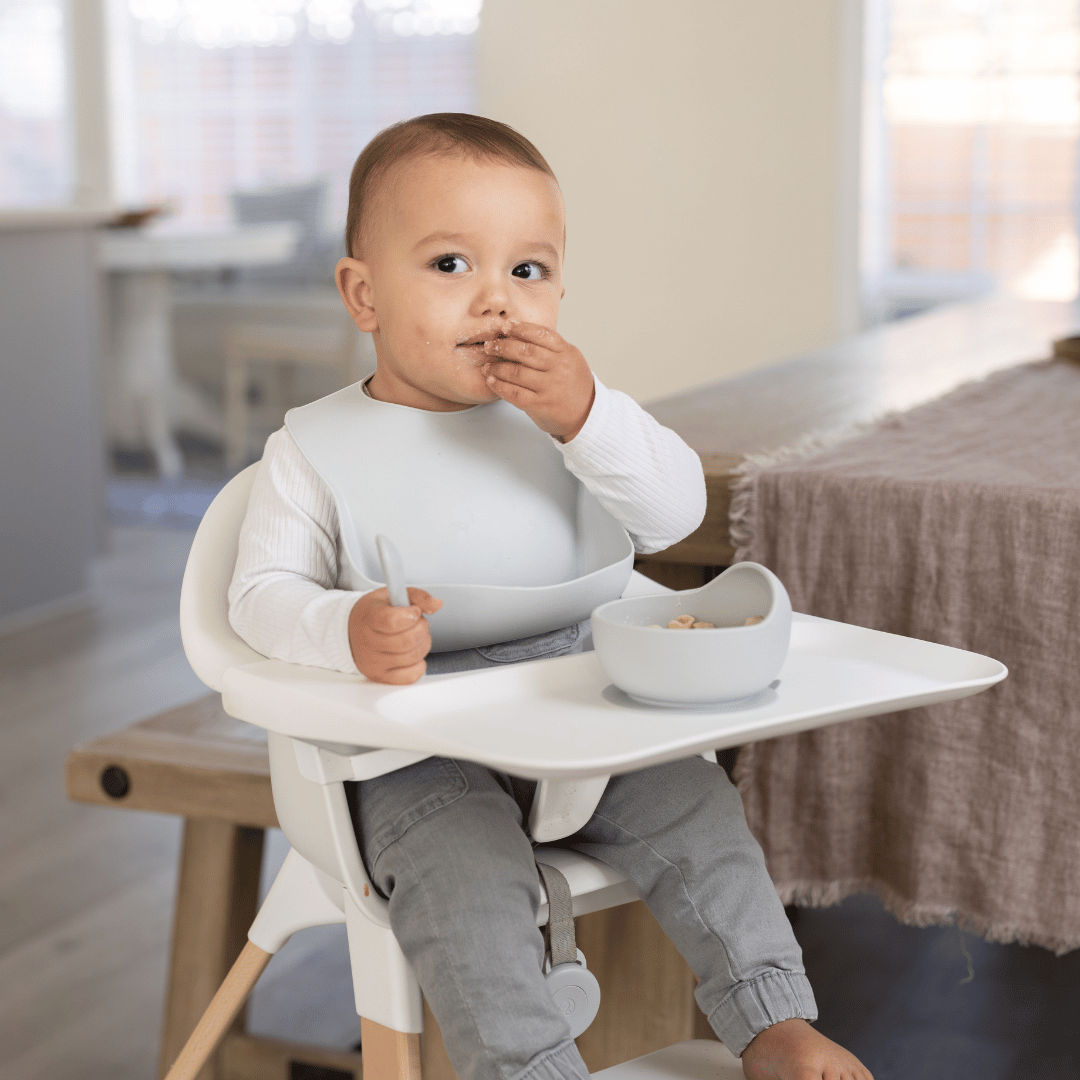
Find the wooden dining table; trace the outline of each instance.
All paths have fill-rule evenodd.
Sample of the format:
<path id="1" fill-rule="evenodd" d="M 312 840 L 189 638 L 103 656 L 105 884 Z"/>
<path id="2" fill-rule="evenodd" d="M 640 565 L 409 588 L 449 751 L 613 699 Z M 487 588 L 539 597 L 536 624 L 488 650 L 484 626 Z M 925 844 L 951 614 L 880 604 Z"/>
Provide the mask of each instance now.
<path id="1" fill-rule="evenodd" d="M 873 328 L 855 337 L 823 349 L 646 403 L 645 407 L 659 421 L 679 433 L 702 457 L 708 492 L 708 508 L 702 525 L 686 539 L 657 554 L 639 557 L 638 569 L 673 588 L 695 588 L 732 561 L 734 553 L 728 534 L 730 486 L 736 468 L 748 455 L 769 454 L 814 437 L 833 438 L 892 412 L 904 411 L 943 395 L 959 385 L 1013 365 L 1050 356 L 1053 340 L 1077 333 L 1080 311 L 1075 304 L 1021 301 L 1003 296 L 953 305 Z"/>

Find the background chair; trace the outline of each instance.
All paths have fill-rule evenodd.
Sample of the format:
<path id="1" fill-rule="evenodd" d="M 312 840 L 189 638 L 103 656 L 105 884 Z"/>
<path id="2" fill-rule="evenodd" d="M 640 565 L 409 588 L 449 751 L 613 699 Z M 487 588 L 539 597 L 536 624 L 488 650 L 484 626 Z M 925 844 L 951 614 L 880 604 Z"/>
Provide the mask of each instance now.
<path id="1" fill-rule="evenodd" d="M 229 196 L 234 221 L 240 226 L 294 221 L 299 226 L 300 236 L 292 258 L 288 261 L 267 266 L 249 267 L 240 271 L 240 278 L 246 284 L 267 287 L 309 287 L 332 279 L 334 264 L 344 252 L 343 239 L 336 233 L 327 233 L 325 226 L 328 181 L 323 177 L 299 184 L 270 186 L 232 191 Z"/>
<path id="2" fill-rule="evenodd" d="M 390 929 L 386 904 L 369 883 L 355 840 L 343 781 L 369 779 L 424 758 L 424 753 L 320 743 L 271 732 L 268 737 L 274 798 L 280 824 L 293 847 L 250 930 L 247 944 L 171 1070 L 166 1080 L 193 1080 L 237 1014 L 273 953 L 299 928 L 344 922 L 347 928 L 366 1080 L 420 1080 L 423 1007 L 419 987 Z M 221 689 L 228 669 L 263 660 L 234 633 L 228 623 L 226 594 L 236 557 L 238 536 L 255 470 L 252 465 L 230 482 L 207 511 L 191 548 L 181 596 L 181 627 L 185 650 L 195 672 L 212 688 Z M 738 1061 L 719 1043 L 695 1040 L 603 1072 L 613 1080 L 639 1080 L 662 1075 L 672 1080 L 700 1076 L 703 1068 L 719 1080 L 742 1076 Z M 570 884 L 575 916 L 637 899 L 636 891 L 621 874 L 587 856 L 556 848 L 542 848 L 538 857 L 560 869 Z M 547 919 L 546 894 L 538 922 Z"/>
<path id="3" fill-rule="evenodd" d="M 325 325 L 284 325 L 276 321 L 239 321 L 230 328 L 225 345 L 225 372 L 224 395 L 226 464 L 230 470 L 239 469 L 253 452 L 251 422 L 254 412 L 261 421 L 257 436 L 280 426 L 284 414 L 292 405 L 304 403 L 295 390 L 297 365 L 330 371 L 337 389 L 356 381 L 360 374 L 358 356 L 360 334 L 343 307 L 336 316 L 328 318 Z M 255 364 L 274 365 L 269 392 L 264 388 L 258 405 L 253 402 L 251 377 Z"/>
<path id="4" fill-rule="evenodd" d="M 321 294 L 333 288 L 333 268 L 345 249 L 340 235 L 324 232 L 327 181 L 320 179 L 308 183 L 235 191 L 229 196 L 236 224 L 247 225 L 289 221 L 300 226 L 300 238 L 293 258 L 284 264 L 243 269 L 239 277 L 246 290 L 281 296 L 281 302 L 261 309 L 241 308 L 228 329 L 224 345 L 224 439 L 227 467 L 238 470 L 260 446 L 268 433 L 280 425 L 287 409 L 357 380 L 363 366 L 358 357 L 361 336 L 339 301 L 332 312 L 310 319 L 302 310 L 307 298 L 315 309 L 325 304 Z M 331 380 L 319 380 L 319 393 L 298 392 L 299 369 L 328 372 Z M 257 369 L 269 367 L 269 378 Z"/>

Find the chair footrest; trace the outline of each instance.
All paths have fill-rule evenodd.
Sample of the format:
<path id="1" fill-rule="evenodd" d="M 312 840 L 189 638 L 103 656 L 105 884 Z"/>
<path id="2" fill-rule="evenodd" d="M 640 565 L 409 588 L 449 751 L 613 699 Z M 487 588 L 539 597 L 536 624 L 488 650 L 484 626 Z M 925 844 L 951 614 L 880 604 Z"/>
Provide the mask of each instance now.
<path id="1" fill-rule="evenodd" d="M 744 1074 L 739 1061 L 722 1043 L 710 1040 L 689 1040 L 603 1070 L 593 1074 L 593 1080 L 692 1080 L 743 1080 Z"/>

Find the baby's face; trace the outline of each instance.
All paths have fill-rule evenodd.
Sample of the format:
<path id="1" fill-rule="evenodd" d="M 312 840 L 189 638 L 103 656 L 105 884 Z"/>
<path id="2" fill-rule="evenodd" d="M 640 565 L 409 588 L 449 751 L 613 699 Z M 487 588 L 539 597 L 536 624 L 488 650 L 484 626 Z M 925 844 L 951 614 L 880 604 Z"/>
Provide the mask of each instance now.
<path id="1" fill-rule="evenodd" d="M 535 323 L 555 330 L 561 297 L 564 215 L 561 195 L 555 181 L 538 170 L 453 156 L 433 156 L 410 162 L 387 178 L 386 188 L 378 196 L 363 255 L 371 286 L 370 301 L 378 327 L 372 331 L 380 368 L 372 386 L 374 396 L 425 409 L 454 409 L 495 400 L 479 368 L 489 360 L 481 343 L 497 336 L 509 321 Z"/>

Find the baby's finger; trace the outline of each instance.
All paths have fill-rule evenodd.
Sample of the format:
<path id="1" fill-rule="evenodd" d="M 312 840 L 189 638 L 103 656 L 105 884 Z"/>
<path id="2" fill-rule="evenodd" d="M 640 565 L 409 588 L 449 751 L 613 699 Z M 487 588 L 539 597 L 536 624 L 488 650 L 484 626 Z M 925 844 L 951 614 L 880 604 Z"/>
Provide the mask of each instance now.
<path id="1" fill-rule="evenodd" d="M 556 351 L 566 348 L 566 342 L 556 331 L 538 324 L 523 322 L 510 322 L 509 327 L 504 327 L 502 331 L 508 338 L 515 338 L 532 344 L 547 350 Z"/>
<path id="2" fill-rule="evenodd" d="M 434 597 L 425 590 L 410 587 L 407 591 L 409 599 L 413 605 L 417 607 L 425 614 L 432 614 L 440 610 L 443 604 L 442 600 Z"/>
<path id="3" fill-rule="evenodd" d="M 484 350 L 488 355 L 511 361 L 542 371 L 548 370 L 556 360 L 553 353 L 547 349 L 534 343 L 507 337 L 485 342 Z"/>
<path id="4" fill-rule="evenodd" d="M 408 630 L 416 625 L 422 617 L 423 613 L 419 606 L 399 607 L 390 606 L 387 602 L 387 606 L 378 606 L 372 611 L 367 624 L 373 629 L 382 634 L 397 634 Z"/>
<path id="5" fill-rule="evenodd" d="M 487 384 L 501 399 L 526 411 L 535 405 L 539 396 L 533 391 L 526 388 L 497 378 L 493 374 L 487 377 Z"/>
<path id="6" fill-rule="evenodd" d="M 493 376 L 497 381 L 512 384 L 539 393 L 545 382 L 545 373 L 516 362 L 502 361 L 491 361 L 482 367 L 483 375 L 488 376 Z"/>
<path id="7" fill-rule="evenodd" d="M 406 666 L 390 668 L 381 673 L 375 681 L 392 685 L 408 685 L 417 681 L 426 671 L 426 661 L 422 660 Z"/>
<path id="8" fill-rule="evenodd" d="M 420 655 L 424 655 L 430 648 L 431 641 L 429 629 L 425 620 L 420 620 L 412 627 L 400 633 L 381 633 L 371 627 L 364 640 L 366 646 L 374 651 L 389 655 L 403 655 L 414 650 L 420 650 Z"/>

